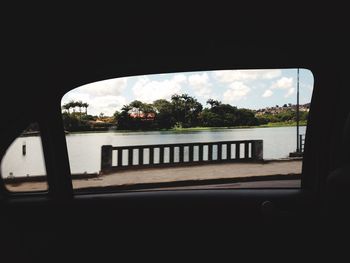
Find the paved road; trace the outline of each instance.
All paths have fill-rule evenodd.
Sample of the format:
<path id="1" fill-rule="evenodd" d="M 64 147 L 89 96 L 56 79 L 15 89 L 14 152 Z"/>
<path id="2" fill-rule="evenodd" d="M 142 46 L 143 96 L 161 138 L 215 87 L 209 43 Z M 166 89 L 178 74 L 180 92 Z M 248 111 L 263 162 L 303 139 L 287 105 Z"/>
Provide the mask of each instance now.
<path id="1" fill-rule="evenodd" d="M 73 180 L 73 184 L 74 188 L 103 187 L 114 185 L 119 186 L 127 186 L 137 184 L 162 183 L 192 181 L 200 182 L 207 181 L 211 184 L 212 188 L 220 188 L 229 186 L 216 183 L 210 183 L 210 180 L 217 180 L 222 179 L 227 180 L 237 178 L 246 179 L 259 176 L 279 175 L 279 177 L 301 174 L 302 162 L 299 160 L 294 160 L 290 161 L 273 161 L 265 163 L 248 163 L 216 164 L 211 164 L 196 166 L 169 168 L 157 168 L 129 171 L 125 170 L 111 174 L 101 176 L 97 178 Z M 280 180 L 274 181 L 247 182 L 231 183 L 229 188 L 248 187 L 300 187 L 300 180 Z M 19 191 L 45 189 L 45 183 L 36 183 L 25 183 L 9 186 L 12 191 Z M 203 188 L 202 185 L 197 187 Z M 286 179 L 290 179 L 288 176 Z M 208 186 L 204 186 L 206 189 Z"/>

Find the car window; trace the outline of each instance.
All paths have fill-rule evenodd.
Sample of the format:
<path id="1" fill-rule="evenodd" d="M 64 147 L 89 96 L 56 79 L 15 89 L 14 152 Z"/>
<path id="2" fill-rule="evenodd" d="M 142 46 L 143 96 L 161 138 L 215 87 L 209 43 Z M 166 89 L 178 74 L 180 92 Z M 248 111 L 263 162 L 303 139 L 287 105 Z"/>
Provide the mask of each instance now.
<path id="1" fill-rule="evenodd" d="M 61 102 L 63 126 L 65 130 L 73 187 L 75 191 L 134 190 L 174 189 L 263 188 L 299 188 L 301 175 L 305 136 L 313 86 L 313 76 L 310 70 L 294 68 L 290 69 L 231 70 L 172 73 L 136 76 L 103 80 L 75 88 L 64 95 Z M 11 172 L 6 164 L 3 173 L 3 178 L 15 176 L 19 173 L 15 166 Z M 35 174 L 44 174 L 42 154 L 40 159 L 33 160 L 40 169 Z M 36 184 L 42 188 L 42 182 L 32 182 L 31 188 Z M 17 148 L 24 143 L 22 138 L 17 144 Z M 21 158 L 21 165 L 27 165 Z M 34 137 L 39 146 L 38 137 Z"/>
<path id="2" fill-rule="evenodd" d="M 302 156 L 308 115 L 313 87 L 313 75 L 308 69 L 267 69 L 263 70 L 229 70 L 147 75 L 112 79 L 96 82 L 73 89 L 62 98 L 62 116 L 65 130 L 74 189 L 102 189 L 106 188 L 127 189 L 165 189 L 181 187 L 191 188 L 300 187 L 300 177 L 302 166 Z"/>
<path id="3" fill-rule="evenodd" d="M 45 191 L 48 189 L 45 163 L 39 126 L 38 123 L 31 123 L 11 145 L 7 150 L 1 162 L 1 175 L 7 189 L 12 192 L 26 192 Z"/>

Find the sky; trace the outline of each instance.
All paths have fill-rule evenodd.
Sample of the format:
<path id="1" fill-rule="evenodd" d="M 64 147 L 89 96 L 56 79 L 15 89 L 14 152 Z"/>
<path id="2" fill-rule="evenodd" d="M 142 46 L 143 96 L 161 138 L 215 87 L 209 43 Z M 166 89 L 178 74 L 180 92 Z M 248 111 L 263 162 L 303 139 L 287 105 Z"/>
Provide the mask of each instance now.
<path id="1" fill-rule="evenodd" d="M 239 108 L 258 109 L 277 105 L 282 106 L 289 103 L 296 104 L 297 76 L 297 69 L 265 69 L 263 70 L 234 70 L 204 71 L 177 73 L 147 75 L 118 78 L 100 81 L 81 86 L 74 89 L 65 94 L 61 101 L 62 105 L 72 100 L 80 100 L 89 104 L 88 110 L 88 114 L 95 115 L 102 113 L 106 116 L 111 116 L 116 110 L 120 111 L 123 106 L 134 100 L 139 100 L 143 102 L 150 103 L 158 99 L 165 99 L 169 100 L 173 94 L 181 94 L 185 93 L 196 98 L 206 108 L 206 101 L 210 98 L 235 106 Z M 299 92 L 300 104 L 309 103 L 311 99 L 314 81 L 313 76 L 311 71 L 306 69 L 300 69 L 299 74 Z"/>

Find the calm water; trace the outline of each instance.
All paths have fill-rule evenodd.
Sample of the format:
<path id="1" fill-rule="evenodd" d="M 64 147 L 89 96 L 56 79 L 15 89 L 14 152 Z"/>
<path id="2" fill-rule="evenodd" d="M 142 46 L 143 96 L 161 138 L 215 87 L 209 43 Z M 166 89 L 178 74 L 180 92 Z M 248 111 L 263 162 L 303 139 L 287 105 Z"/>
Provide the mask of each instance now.
<path id="1" fill-rule="evenodd" d="M 296 127 L 279 127 L 276 128 L 227 129 L 221 130 L 186 132 L 172 132 L 168 131 L 156 132 L 138 132 L 118 133 L 112 132 L 100 133 L 70 134 L 66 136 L 71 170 L 72 173 L 90 173 L 99 172 L 100 168 L 101 145 L 108 145 L 118 146 L 135 145 L 162 144 L 175 143 L 198 142 L 223 141 L 246 140 L 263 140 L 264 154 L 264 159 L 275 159 L 288 157 L 289 153 L 296 150 Z M 41 145 L 40 137 L 21 137 L 14 142 L 6 154 L 1 164 L 2 177 L 8 177 L 11 172 L 13 176 L 41 175 L 46 174 Z M 22 154 L 22 145 L 26 143 L 27 153 L 24 157 Z M 300 134 L 305 134 L 306 127 L 300 127 Z"/>

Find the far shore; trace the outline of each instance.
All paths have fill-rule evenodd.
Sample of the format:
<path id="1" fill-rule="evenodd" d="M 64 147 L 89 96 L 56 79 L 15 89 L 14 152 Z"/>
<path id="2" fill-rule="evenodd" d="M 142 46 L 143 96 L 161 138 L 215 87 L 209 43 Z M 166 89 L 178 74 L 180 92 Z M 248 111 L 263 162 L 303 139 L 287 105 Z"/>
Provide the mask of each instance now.
<path id="1" fill-rule="evenodd" d="M 270 123 L 262 125 L 256 126 L 243 126 L 221 127 L 196 127 L 184 128 L 180 127 L 168 129 L 148 130 L 119 130 L 115 129 L 103 130 L 96 130 L 80 131 L 76 131 L 68 132 L 68 134 L 92 133 L 100 133 L 113 132 L 117 133 L 134 132 L 157 132 L 161 131 L 166 132 L 182 132 L 203 131 L 213 131 L 218 130 L 237 129 L 241 129 L 262 128 L 270 128 L 289 127 L 293 127 L 297 126 L 296 122 L 288 123 L 284 123 L 278 122 L 276 123 Z M 307 126 L 307 122 L 300 122 L 299 126 Z"/>

